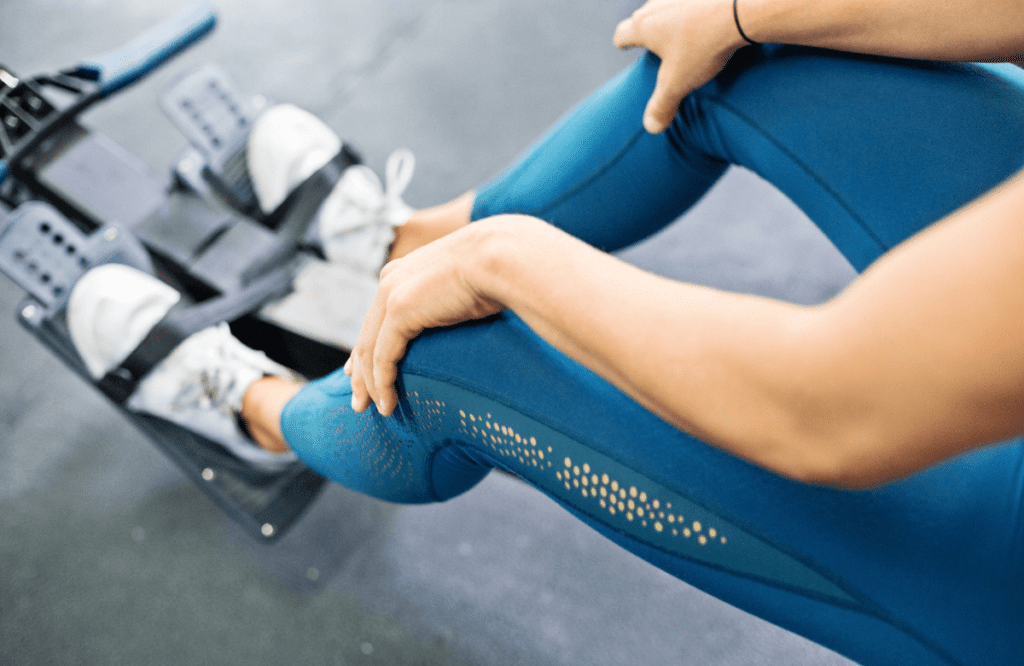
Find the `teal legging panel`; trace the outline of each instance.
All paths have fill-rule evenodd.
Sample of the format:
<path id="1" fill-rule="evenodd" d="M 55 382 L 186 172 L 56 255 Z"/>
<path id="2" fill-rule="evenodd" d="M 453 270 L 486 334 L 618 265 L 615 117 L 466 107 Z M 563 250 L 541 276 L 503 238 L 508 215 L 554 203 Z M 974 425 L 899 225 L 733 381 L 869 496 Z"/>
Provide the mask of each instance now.
<path id="1" fill-rule="evenodd" d="M 399 371 L 400 404 L 393 417 L 351 412 L 349 379 L 340 371 L 306 386 L 286 407 L 281 422 L 288 442 L 308 465 L 344 485 L 387 501 L 440 502 L 471 488 L 493 467 L 522 477 L 616 543 L 686 582 L 865 664 L 1010 664 L 1024 652 L 1024 515 L 1024 444 L 1017 441 L 980 450 L 879 488 L 847 492 L 792 482 L 715 449 L 660 420 L 602 379 L 548 345 L 511 312 L 484 320 L 427 332 L 412 343 Z M 601 248 L 616 249 L 652 234 L 697 201 L 730 163 L 745 165 L 775 184 L 808 213 L 858 269 L 891 247 L 1024 167 L 1024 75 L 1011 67 L 913 63 L 786 47 L 744 48 L 720 77 L 687 98 L 669 132 L 652 137 L 639 123 L 657 71 L 658 60 L 649 54 L 574 109 L 512 167 L 478 192 L 474 217 L 514 211 L 535 214 Z"/>

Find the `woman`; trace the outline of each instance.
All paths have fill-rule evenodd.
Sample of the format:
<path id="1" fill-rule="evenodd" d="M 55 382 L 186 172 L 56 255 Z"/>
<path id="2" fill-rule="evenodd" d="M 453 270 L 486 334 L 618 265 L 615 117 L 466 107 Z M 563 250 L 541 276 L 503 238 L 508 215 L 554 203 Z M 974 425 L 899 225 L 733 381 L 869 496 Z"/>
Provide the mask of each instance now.
<path id="1" fill-rule="evenodd" d="M 989 445 L 1024 432 L 1024 196 L 1024 88 L 1024 73 L 1010 65 L 967 65 L 895 59 L 1007 61 L 1024 54 L 1024 15 L 1018 0 L 968 0 L 958 3 L 862 0 L 652 0 L 616 28 L 615 44 L 651 51 L 566 116 L 516 164 L 490 184 L 443 206 L 417 212 L 400 228 L 351 359 L 342 370 L 310 384 L 273 376 L 246 383 L 239 406 L 256 440 L 269 451 L 288 451 L 338 483 L 398 503 L 443 500 L 469 489 L 494 466 L 518 474 L 620 545 L 699 588 L 866 664 L 1014 663 L 1024 651 L 1019 629 L 1024 613 L 1022 498 L 1023 444 Z M 812 218 L 863 275 L 827 304 L 806 307 L 668 281 L 605 255 L 656 232 L 698 200 L 731 163 L 746 166 L 777 186 Z"/>

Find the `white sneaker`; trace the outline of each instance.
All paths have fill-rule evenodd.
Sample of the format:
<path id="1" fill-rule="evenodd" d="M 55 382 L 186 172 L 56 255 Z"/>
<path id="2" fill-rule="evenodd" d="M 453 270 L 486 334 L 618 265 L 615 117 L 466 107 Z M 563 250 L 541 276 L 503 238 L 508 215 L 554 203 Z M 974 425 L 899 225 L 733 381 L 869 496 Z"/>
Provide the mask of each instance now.
<path id="1" fill-rule="evenodd" d="M 294 453 L 276 454 L 261 448 L 243 432 L 236 417 L 241 408 L 242 397 L 251 383 L 269 374 L 300 380 L 294 373 L 257 351 L 248 348 L 232 336 L 226 322 L 191 335 L 144 377 L 126 403 L 127 408 L 165 419 L 217 442 L 243 461 L 267 471 L 279 471 L 296 460 Z M 148 274 L 120 264 L 106 264 L 92 269 L 77 282 L 68 300 L 67 319 L 72 339 L 91 375 L 98 380 L 122 362 L 181 297 L 175 290 Z"/>
<path id="2" fill-rule="evenodd" d="M 329 127 L 313 115 L 291 104 L 283 104 L 272 107 L 259 116 L 248 139 L 247 154 L 248 166 L 257 198 L 263 213 L 270 213 L 280 205 L 291 191 L 333 158 L 341 148 L 341 140 Z"/>
<path id="3" fill-rule="evenodd" d="M 173 288 L 143 272 L 118 264 L 105 264 L 88 271 L 76 283 L 68 301 L 66 319 L 72 339 L 92 378 L 99 380 L 128 357 L 152 329 L 180 299 L 180 294 Z"/>
<path id="4" fill-rule="evenodd" d="M 410 150 L 397 150 L 387 160 L 384 185 L 372 170 L 362 164 L 349 167 L 322 205 L 314 223 L 314 235 L 318 237 L 328 262 L 310 259 L 300 267 L 293 294 L 260 310 L 261 317 L 305 336 L 348 349 L 354 348 L 361 323 L 377 289 L 377 276 L 385 261 L 394 237 L 394 228 L 406 222 L 414 210 L 400 198 L 412 178 L 415 160 Z M 278 206 L 292 190 L 325 164 L 341 149 L 340 139 L 320 120 L 308 112 L 288 104 L 272 107 L 259 117 L 249 138 L 248 153 L 250 175 L 262 209 L 268 213 Z"/>

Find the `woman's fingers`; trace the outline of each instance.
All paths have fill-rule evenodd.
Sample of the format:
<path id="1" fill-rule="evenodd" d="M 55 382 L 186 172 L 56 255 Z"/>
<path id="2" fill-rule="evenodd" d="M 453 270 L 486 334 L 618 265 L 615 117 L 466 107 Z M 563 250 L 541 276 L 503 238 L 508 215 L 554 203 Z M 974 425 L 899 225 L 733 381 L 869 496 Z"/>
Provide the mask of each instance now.
<path id="1" fill-rule="evenodd" d="M 364 320 L 359 339 L 346 366 L 352 379 L 353 409 L 358 412 L 367 409 L 372 401 L 381 414 L 386 416 L 392 414 L 399 402 L 395 386 L 398 363 L 404 355 L 409 341 L 423 330 L 422 325 L 414 323 L 419 318 L 415 313 L 417 299 L 409 297 L 409 289 L 416 290 L 409 280 L 415 281 L 415 272 L 411 276 L 395 270 L 400 260 L 387 265 L 382 272 L 378 292 Z"/>
<path id="2" fill-rule="evenodd" d="M 362 372 L 355 372 L 352 376 L 351 387 L 352 385 L 352 395 L 351 406 L 354 412 L 361 412 L 368 408 L 370 401 L 364 384 L 362 380 Z"/>
<path id="3" fill-rule="evenodd" d="M 612 38 L 616 47 L 625 48 L 636 46 L 646 48 L 661 59 L 655 88 L 645 110 L 643 123 L 649 133 L 658 133 L 666 129 L 676 116 L 680 103 L 687 94 L 708 81 L 720 71 L 733 52 L 740 47 L 730 3 L 720 0 L 650 0 L 618 25 Z"/>
<path id="4" fill-rule="evenodd" d="M 404 355 L 409 341 L 418 333 L 410 335 L 409 332 L 398 332 L 392 324 L 386 318 L 378 334 L 373 355 L 373 369 L 374 383 L 378 391 L 378 396 L 375 402 L 380 413 L 386 416 L 392 414 L 398 403 L 398 398 L 395 383 L 397 379 L 397 364 Z"/>
<path id="5" fill-rule="evenodd" d="M 352 409 L 359 412 L 367 409 L 371 401 L 375 402 L 376 390 L 373 379 L 373 357 L 378 332 L 385 313 L 385 301 L 382 284 L 364 319 L 360 332 L 359 338 L 347 364 L 351 369 L 350 375 L 353 394 L 352 399 Z"/>
<path id="6" fill-rule="evenodd" d="M 675 62 L 671 60 L 663 60 L 658 70 L 655 88 L 647 104 L 643 120 L 644 127 L 650 134 L 656 134 L 665 130 L 676 116 L 680 104 L 685 95 L 690 92 L 690 87 L 684 79 L 685 72 L 679 72 Z"/>
<path id="7" fill-rule="evenodd" d="M 614 32 L 613 39 L 613 44 L 618 48 L 622 49 L 640 46 L 643 46 L 638 40 L 639 38 L 636 31 L 636 22 L 632 16 L 618 23 Z"/>
<path id="8" fill-rule="evenodd" d="M 427 328 L 451 325 L 493 314 L 502 307 L 480 293 L 473 278 L 480 269 L 473 259 L 481 249 L 481 240 L 488 232 L 488 226 L 476 224 L 453 233 L 388 264 L 381 271 L 378 291 L 364 320 L 357 343 L 345 368 L 351 378 L 353 410 L 360 411 L 367 409 L 372 401 L 382 415 L 391 415 L 399 404 L 395 383 L 398 377 L 398 364 L 406 352 L 409 342 Z"/>

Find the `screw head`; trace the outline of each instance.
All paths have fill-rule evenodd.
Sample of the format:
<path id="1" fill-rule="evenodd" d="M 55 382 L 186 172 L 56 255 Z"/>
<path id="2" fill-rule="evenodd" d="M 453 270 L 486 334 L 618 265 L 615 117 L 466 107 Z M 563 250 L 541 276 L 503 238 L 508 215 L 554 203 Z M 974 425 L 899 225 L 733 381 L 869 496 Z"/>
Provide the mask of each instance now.
<path id="1" fill-rule="evenodd" d="M 32 319 L 36 315 L 37 309 L 35 305 L 30 304 L 24 307 L 21 312 L 22 317 L 26 319 Z"/>
<path id="2" fill-rule="evenodd" d="M 215 472 L 210 468 L 203 469 L 201 474 L 203 479 L 208 482 L 214 481 L 215 476 Z"/>
<path id="3" fill-rule="evenodd" d="M 119 234 L 117 228 L 112 227 L 104 230 L 103 237 L 108 241 L 112 241 L 116 240 Z"/>
<path id="4" fill-rule="evenodd" d="M 261 533 L 266 537 L 271 537 L 274 533 L 274 526 L 269 523 L 264 523 L 261 528 Z"/>

